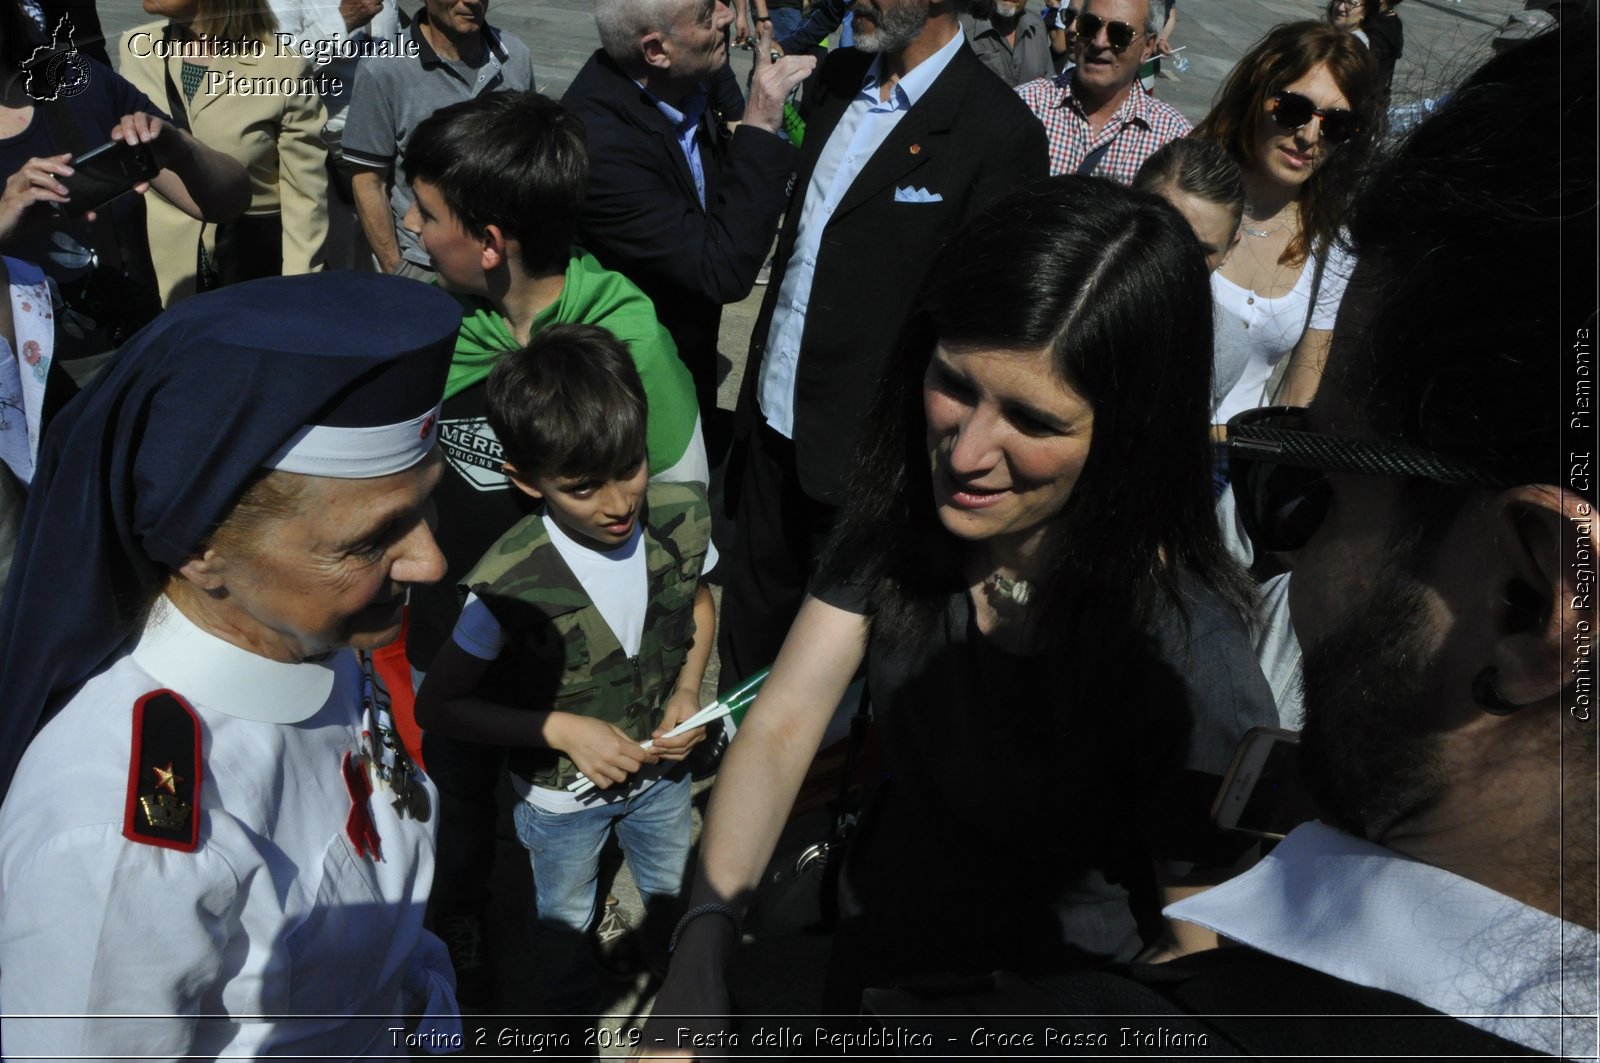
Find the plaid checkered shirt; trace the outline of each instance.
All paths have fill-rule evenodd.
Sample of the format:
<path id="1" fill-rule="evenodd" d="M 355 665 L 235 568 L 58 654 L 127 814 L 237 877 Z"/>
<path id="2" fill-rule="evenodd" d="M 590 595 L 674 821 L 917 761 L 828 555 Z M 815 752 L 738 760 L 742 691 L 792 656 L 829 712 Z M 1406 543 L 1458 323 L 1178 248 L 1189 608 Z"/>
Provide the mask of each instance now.
<path id="1" fill-rule="evenodd" d="M 1016 87 L 1017 94 L 1043 124 L 1048 138 L 1050 175 L 1075 172 L 1090 153 L 1107 144 L 1111 145 L 1093 166 L 1092 174 L 1130 185 L 1144 160 L 1164 145 L 1190 132 L 1190 123 L 1172 106 L 1149 95 L 1135 83 L 1117 113 L 1094 135 L 1080 102 L 1074 97 L 1071 77 L 1063 87 L 1053 78 L 1039 78 Z"/>

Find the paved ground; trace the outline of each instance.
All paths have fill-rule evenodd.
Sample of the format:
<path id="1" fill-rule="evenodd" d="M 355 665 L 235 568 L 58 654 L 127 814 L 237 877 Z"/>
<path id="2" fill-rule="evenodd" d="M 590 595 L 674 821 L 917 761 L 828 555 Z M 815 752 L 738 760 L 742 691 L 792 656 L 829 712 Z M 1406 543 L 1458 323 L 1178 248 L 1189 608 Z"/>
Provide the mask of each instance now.
<path id="1" fill-rule="evenodd" d="M 1272 25 L 1285 20 L 1320 17 L 1322 4 L 1313 0 L 1182 0 L 1174 42 L 1191 64 L 1179 81 L 1158 81 L 1157 91 L 1194 122 L 1204 115 L 1218 86 L 1241 54 Z M 1519 0 L 1412 0 L 1404 5 L 1407 50 L 1396 68 L 1396 103 L 1439 93 L 1488 56 L 1488 37 L 1509 12 L 1522 8 Z M 590 0 L 498 0 L 490 10 L 491 22 L 518 35 L 532 50 L 540 91 L 559 97 L 596 45 Z M 744 952 L 733 975 L 735 998 L 752 1012 L 804 1014 L 815 1010 L 827 940 L 801 935 L 768 941 Z M 512 1013 L 527 1011 L 528 989 L 525 905 L 530 885 L 525 855 L 505 822 L 496 874 L 495 939 L 503 988 L 497 1010 Z M 721 405 L 732 407 L 753 320 L 764 290 L 758 286 L 749 298 L 726 309 L 721 349 L 734 357 L 725 363 Z M 607 1008 L 611 1043 L 626 1043 L 627 1032 L 646 1014 L 655 985 L 643 976 L 632 984 L 614 986 Z M 100 13 L 109 37 L 149 19 L 133 0 L 99 0 Z M 631 914 L 638 916 L 637 895 L 624 869 L 614 888 Z M 497 1020 L 468 1023 L 485 1033 L 490 1049 L 504 1024 Z M 735 62 L 742 68 L 749 63 L 747 53 L 736 53 Z M 708 677 L 707 690 L 715 690 L 715 674 Z"/>

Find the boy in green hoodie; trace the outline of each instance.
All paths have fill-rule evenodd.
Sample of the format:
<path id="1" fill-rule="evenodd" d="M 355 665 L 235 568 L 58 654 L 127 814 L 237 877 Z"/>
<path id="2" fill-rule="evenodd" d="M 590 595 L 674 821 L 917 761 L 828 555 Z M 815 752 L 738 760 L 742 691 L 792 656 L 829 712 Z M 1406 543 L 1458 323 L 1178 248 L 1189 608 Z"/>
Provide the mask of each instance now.
<path id="1" fill-rule="evenodd" d="M 437 538 L 448 564 L 445 579 L 412 595 L 406 652 L 418 682 L 454 626 L 460 607 L 452 588 L 498 538 L 529 513 L 529 503 L 503 473 L 505 455 L 487 419 L 484 384 L 496 362 L 553 324 L 589 324 L 605 328 L 625 344 L 644 386 L 648 408 L 647 456 L 651 481 L 708 481 L 707 464 L 692 379 L 648 298 L 624 276 L 603 269 L 594 258 L 573 245 L 580 206 L 588 183 L 588 155 L 581 124 L 560 105 L 532 91 L 486 94 L 440 110 L 413 131 L 402 164 L 417 198 L 405 221 L 434 259 L 440 286 L 456 295 L 463 307 L 463 323 L 449 374 L 438 429 L 447 469 L 435 496 L 440 516 Z M 463 1007 L 480 1009 L 493 1001 L 483 922 L 495 840 L 495 792 L 504 750 L 426 734 L 423 755 L 441 793 L 437 868 L 433 893 L 436 928 L 451 948 Z"/>

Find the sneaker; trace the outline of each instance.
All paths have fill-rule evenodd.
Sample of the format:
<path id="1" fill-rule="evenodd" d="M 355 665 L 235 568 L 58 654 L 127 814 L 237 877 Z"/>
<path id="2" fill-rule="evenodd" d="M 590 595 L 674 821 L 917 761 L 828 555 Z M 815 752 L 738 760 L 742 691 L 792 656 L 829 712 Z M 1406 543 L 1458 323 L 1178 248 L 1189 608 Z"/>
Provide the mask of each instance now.
<path id="1" fill-rule="evenodd" d="M 636 945 L 633 935 L 633 929 L 622 912 L 618 900 L 608 895 L 601 918 L 594 931 L 596 956 L 600 966 L 608 976 L 620 981 L 630 981 L 639 969 Z"/>
<path id="2" fill-rule="evenodd" d="M 754 284 L 760 286 L 764 286 L 768 284 L 773 266 L 773 260 L 769 259 L 760 269 Z"/>
<path id="3" fill-rule="evenodd" d="M 494 974 L 489 958 L 486 936 L 486 921 L 482 916 L 466 913 L 440 916 L 436 921 L 436 931 L 446 944 L 457 981 L 457 999 L 462 1011 L 469 1014 L 482 1014 L 490 1010 L 495 1000 Z"/>

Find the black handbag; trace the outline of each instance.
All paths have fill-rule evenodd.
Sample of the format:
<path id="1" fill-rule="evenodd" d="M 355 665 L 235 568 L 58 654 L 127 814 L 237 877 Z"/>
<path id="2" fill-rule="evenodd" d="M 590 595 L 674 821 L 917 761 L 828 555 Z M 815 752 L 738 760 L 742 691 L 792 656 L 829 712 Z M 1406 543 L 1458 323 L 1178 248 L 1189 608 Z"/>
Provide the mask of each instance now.
<path id="1" fill-rule="evenodd" d="M 96 252 L 100 262 L 95 268 L 75 280 L 55 283 L 65 311 L 62 327 L 66 330 L 80 329 L 83 334 L 102 337 L 107 349 L 117 348 L 162 311 L 160 299 L 142 283 L 122 269 L 115 243 L 109 243 L 96 230 Z"/>
<path id="2" fill-rule="evenodd" d="M 855 779 L 871 727 L 869 696 L 864 687 L 853 717 L 836 793 L 830 802 L 794 817 L 786 826 L 756 892 L 750 922 L 765 935 L 828 934 L 838 922 L 838 879 L 870 785 Z"/>
<path id="3" fill-rule="evenodd" d="M 248 280 L 282 275 L 282 214 L 275 212 L 270 214 L 248 215 L 215 226 L 214 249 L 208 253 L 202 233 L 197 249 L 196 291 L 203 292 Z"/>

